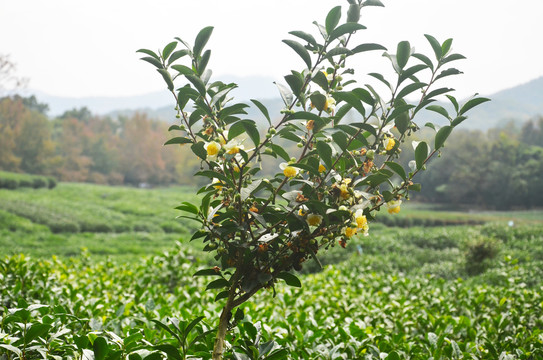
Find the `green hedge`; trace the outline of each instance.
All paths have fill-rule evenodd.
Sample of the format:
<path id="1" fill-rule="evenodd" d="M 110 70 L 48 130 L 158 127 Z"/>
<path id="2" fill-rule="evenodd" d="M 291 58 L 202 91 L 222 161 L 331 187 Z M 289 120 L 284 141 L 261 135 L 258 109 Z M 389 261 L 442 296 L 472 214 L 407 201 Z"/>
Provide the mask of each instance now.
<path id="1" fill-rule="evenodd" d="M 38 188 L 47 188 L 52 189 L 58 184 L 55 178 L 47 176 L 35 175 L 24 174 L 0 171 L 0 188 L 8 189 L 13 190 L 21 187 Z"/>

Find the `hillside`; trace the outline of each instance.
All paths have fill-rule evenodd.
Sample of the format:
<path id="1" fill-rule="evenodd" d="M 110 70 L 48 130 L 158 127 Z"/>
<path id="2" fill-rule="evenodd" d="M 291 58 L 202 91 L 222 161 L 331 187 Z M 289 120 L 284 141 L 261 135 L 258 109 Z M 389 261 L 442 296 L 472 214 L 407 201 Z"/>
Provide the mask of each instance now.
<path id="1" fill-rule="evenodd" d="M 511 120 L 524 121 L 543 114 L 543 76 L 524 84 L 489 95 L 483 95 L 493 100 L 477 107 L 470 114 L 470 120 L 461 125 L 466 129 L 479 129 L 483 130 L 502 125 Z M 40 92 L 36 93 L 40 101 L 49 104 L 50 109 L 49 116 L 56 116 L 67 110 L 87 106 L 93 113 L 116 117 L 120 115 L 130 116 L 136 112 L 143 112 L 154 118 L 169 122 L 175 119 L 172 96 L 165 90 L 136 96 L 118 97 L 100 97 L 72 98 L 51 96 Z M 260 99 L 269 108 L 270 114 L 278 114 L 283 106 L 271 77 L 245 77 L 223 76 L 223 81 L 237 83 L 240 87 L 232 92 L 237 101 L 247 101 L 252 98 Z M 422 124 L 439 119 L 439 115 L 432 112 L 420 112 L 416 121 Z M 259 118 L 260 114 L 256 108 L 252 107 L 249 111 L 248 117 Z M 443 106 L 450 108 L 447 104 Z"/>

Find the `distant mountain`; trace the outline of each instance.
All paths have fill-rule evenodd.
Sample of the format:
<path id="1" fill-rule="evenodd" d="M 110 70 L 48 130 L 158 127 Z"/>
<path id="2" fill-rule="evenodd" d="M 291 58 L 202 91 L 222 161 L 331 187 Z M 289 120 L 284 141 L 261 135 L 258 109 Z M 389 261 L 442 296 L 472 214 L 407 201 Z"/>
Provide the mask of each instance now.
<path id="1" fill-rule="evenodd" d="M 511 121 L 522 123 L 537 116 L 543 116 L 543 77 L 540 77 L 527 83 L 489 95 L 482 95 L 492 100 L 482 104 L 473 109 L 468 112 L 469 119 L 462 123 L 461 127 L 465 129 L 478 129 L 483 130 L 504 125 Z M 444 118 L 430 111 L 421 111 L 417 117 L 419 123 L 423 124 L 429 121 L 440 121 Z M 453 110 L 449 104 L 440 104 L 448 109 L 450 114 Z M 466 99 L 458 101 L 465 102 Z"/>
<path id="2" fill-rule="evenodd" d="M 469 119 L 460 126 L 466 129 L 486 129 L 502 125 L 512 120 L 522 122 L 539 115 L 543 115 L 543 76 L 527 83 L 486 96 L 493 100 L 477 107 L 469 112 Z M 50 107 L 49 116 L 57 116 L 70 109 L 86 106 L 94 113 L 101 115 L 107 115 L 115 117 L 121 115 L 129 116 L 136 112 L 143 112 L 154 118 L 169 122 L 175 122 L 175 114 L 173 98 L 166 90 L 137 96 L 123 97 L 99 97 L 71 98 L 52 96 L 39 92 L 35 93 L 39 101 L 48 103 Z M 258 99 L 268 106 L 271 116 L 280 117 L 279 111 L 284 107 L 271 77 L 246 77 L 222 76 L 217 78 L 226 83 L 235 82 L 240 86 L 231 93 L 237 101 L 242 101 L 246 102 L 250 99 Z M 440 116 L 430 111 L 421 111 L 417 117 L 417 122 L 421 124 L 430 121 L 441 121 Z M 248 111 L 247 118 L 262 118 L 257 108 L 253 106 Z M 452 107 L 447 104 L 442 104 L 447 108 L 452 112 Z"/>
<path id="3" fill-rule="evenodd" d="M 165 87 L 163 91 L 159 91 L 135 96 L 111 97 L 63 97 L 50 95 L 41 91 L 25 90 L 25 95 L 29 95 L 34 94 L 40 102 L 49 104 L 49 110 L 48 115 L 52 117 L 60 115 L 66 111 L 76 108 L 86 107 L 90 109 L 93 114 L 104 115 L 111 113 L 131 113 L 136 110 L 142 112 L 153 113 L 155 108 L 156 109 L 174 106 L 173 96 L 169 93 Z M 229 75 L 215 77 L 211 80 L 218 80 L 228 83 L 235 83 L 240 86 L 230 93 L 241 101 L 253 98 L 261 99 L 277 97 L 278 93 L 277 89 L 273 82 L 273 78 L 260 76 L 244 77 L 238 77 Z M 169 117 L 163 109 L 156 112 L 162 116 L 159 117 Z"/>

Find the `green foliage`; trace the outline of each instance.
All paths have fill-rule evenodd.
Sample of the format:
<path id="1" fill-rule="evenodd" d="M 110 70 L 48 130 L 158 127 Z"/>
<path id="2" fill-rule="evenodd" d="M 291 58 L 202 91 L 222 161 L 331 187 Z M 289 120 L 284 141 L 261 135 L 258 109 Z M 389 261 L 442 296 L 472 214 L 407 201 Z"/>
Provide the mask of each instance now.
<path id="1" fill-rule="evenodd" d="M 370 85 L 355 87 L 354 69 L 346 67 L 353 56 L 364 51 L 385 49 L 377 44 L 352 44 L 355 33 L 367 27 L 357 23 L 363 6 L 382 6 L 380 1 L 350 1 L 345 23 L 341 22 L 343 10 L 339 5 L 328 11 L 324 25 L 314 22 L 320 35 L 316 37 L 303 31 L 290 32 L 294 36 L 303 40 L 305 44 L 292 39 L 283 40 L 301 59 L 304 65 L 284 77 L 288 86 L 276 83 L 285 106 L 278 121 L 261 134 L 254 119 L 243 119 L 249 104 L 235 103 L 227 94 L 238 85 L 211 80 L 212 71 L 206 68 L 211 51 L 203 50 L 214 28 L 207 27 L 198 32 L 193 47 L 177 37 L 177 42 L 186 48 L 186 65 L 176 64 L 170 57 L 178 44 L 171 41 L 159 55 L 145 48 L 138 51 L 151 57 L 141 58 L 156 67 L 174 98 L 180 124 L 169 129 L 177 134 L 170 144 L 190 143 L 195 158 L 200 160 L 202 171 L 194 174 L 208 179 L 199 192 L 204 194 L 199 207 L 185 204 L 179 208 L 201 223 L 201 230 L 193 238 L 201 238 L 205 251 L 212 253 L 220 266 L 221 278 L 212 281 L 205 289 L 220 289 L 217 299 L 226 298 L 218 329 L 213 359 L 221 359 L 231 311 L 264 288 L 275 287 L 278 278 L 298 287 L 301 283 L 291 272 L 302 268 L 305 260 L 319 261 L 316 254 L 338 243 L 344 248 L 357 231 L 368 234 L 368 222 L 383 205 L 392 213 L 398 213 L 403 199 L 408 199 L 410 191 L 419 187 L 411 180 L 444 145 L 454 127 L 464 120 L 466 111 L 490 99 L 474 97 L 461 106 L 449 93 L 448 99 L 456 105 L 456 114 L 451 115 L 444 109 L 430 104 L 439 96 L 454 91 L 449 88 L 436 88 L 436 81 L 462 73 L 448 63 L 465 58 L 459 54 L 450 53 L 452 38 L 440 43 L 431 35 L 426 36 L 435 53 L 435 61 L 415 52 L 408 41 L 399 42 L 396 53 L 384 52 L 394 71 L 393 80 L 388 80 L 380 73 L 369 74 L 386 85 L 387 91 L 379 93 Z M 424 140 L 413 145 L 415 168 L 407 175 L 397 162 L 401 143 L 419 128 L 413 120 L 421 109 L 436 111 L 447 118 L 449 125 L 440 129 L 434 136 L 434 150 Z M 267 178 L 261 172 L 263 155 L 289 159 L 280 165 L 281 172 Z M 300 151 L 276 153 L 278 141 L 292 141 Z M 360 122 L 350 123 L 341 120 L 352 107 L 361 118 Z M 268 120 L 269 112 L 262 104 L 253 102 Z M 407 97 L 415 91 L 422 93 L 417 101 L 410 101 Z M 404 178 L 399 184 L 392 181 L 395 172 Z M 336 114 L 336 106 L 343 106 Z"/>
<path id="2" fill-rule="evenodd" d="M 28 187 L 36 189 L 41 188 L 47 188 L 51 189 L 55 187 L 57 183 L 55 178 L 51 177 L 24 174 L 8 172 L 4 171 L 0 171 L 0 189 L 8 189 L 12 190 L 16 189 L 20 187 Z"/>
<path id="3" fill-rule="evenodd" d="M 319 358 L 378 359 L 382 356 L 417 359 L 458 357 L 491 359 L 509 355 L 521 359 L 543 357 L 541 295 L 543 260 L 542 225 L 515 227 L 488 225 L 482 227 L 457 227 L 426 229 L 389 229 L 377 226 L 370 236 L 353 239 L 347 247 L 350 259 L 316 274 L 303 276 L 303 288 L 276 285 L 276 297 L 270 299 L 268 294 L 259 294 L 257 300 L 234 312 L 225 358 L 312 359 Z M 209 266 L 196 258 L 197 253 L 178 245 L 170 251 L 127 264 L 104 258 L 90 258 L 86 252 L 78 258 L 39 260 L 18 255 L 1 258 L 0 265 L 0 356 L 15 358 L 17 353 L 25 351 L 27 360 L 47 357 L 63 359 L 104 354 L 106 359 L 111 356 L 169 359 L 196 357 L 210 359 L 213 345 L 213 312 L 219 309 L 211 294 L 200 291 L 206 284 L 206 277 L 193 277 L 194 267 L 205 268 Z M 501 253 L 482 275 L 466 276 L 461 248 L 473 238 L 501 240 Z"/>
<path id="4" fill-rule="evenodd" d="M 468 205 L 502 210 L 539 207 L 543 205 L 543 142 L 538 142 L 539 131 L 534 122 L 528 122 L 521 130 L 510 126 L 505 129 L 491 129 L 486 134 L 479 131 L 462 131 L 451 135 L 442 151 L 442 160 L 432 163 L 431 170 L 421 175 L 420 180 L 423 186 L 421 194 L 417 198 L 425 201 Z M 437 132 L 442 132 L 445 126 Z M 407 155 L 405 161 L 409 161 Z"/>

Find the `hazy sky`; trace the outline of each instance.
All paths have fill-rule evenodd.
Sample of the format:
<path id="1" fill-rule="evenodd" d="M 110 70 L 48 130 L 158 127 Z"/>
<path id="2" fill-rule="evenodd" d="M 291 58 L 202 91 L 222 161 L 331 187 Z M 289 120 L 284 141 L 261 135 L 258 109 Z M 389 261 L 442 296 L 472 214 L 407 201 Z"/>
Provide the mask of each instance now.
<path id="1" fill-rule="evenodd" d="M 216 28 L 207 47 L 212 49 L 211 67 L 217 80 L 228 73 L 239 76 L 262 75 L 279 79 L 293 68 L 301 70 L 304 63 L 280 40 L 292 37 L 286 33 L 291 30 L 303 30 L 316 34 L 316 27 L 310 23 L 315 19 L 322 23 L 329 9 L 337 5 L 347 6 L 347 0 L 280 0 L 270 1 L 246 0 L 157 0 L 153 1 L 127 0 L 0 0 L 0 54 L 11 54 L 11 60 L 17 64 L 18 75 L 30 78 L 29 87 L 54 95 L 69 96 L 134 95 L 164 89 L 162 80 L 149 64 L 140 61 L 135 51 L 139 48 L 158 49 L 178 36 L 192 43 L 198 30 L 211 24 Z M 543 48 L 540 44 L 543 33 L 543 0 L 383 0 L 385 8 L 370 7 L 363 10 L 361 23 L 369 28 L 355 37 L 358 42 L 378 42 L 395 51 L 397 42 L 407 39 L 420 51 L 432 54 L 423 35 L 428 32 L 441 41 L 449 37 L 454 38 L 453 49 L 469 58 L 456 64 L 465 73 L 451 85 L 456 88 L 459 96 L 467 96 L 477 92 L 488 94 L 523 83 L 543 75 Z M 361 73 L 384 69 L 386 59 L 376 56 L 367 58 L 360 55 L 352 65 L 359 68 Z"/>

